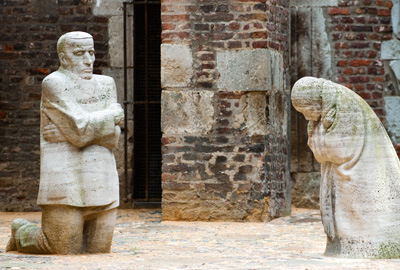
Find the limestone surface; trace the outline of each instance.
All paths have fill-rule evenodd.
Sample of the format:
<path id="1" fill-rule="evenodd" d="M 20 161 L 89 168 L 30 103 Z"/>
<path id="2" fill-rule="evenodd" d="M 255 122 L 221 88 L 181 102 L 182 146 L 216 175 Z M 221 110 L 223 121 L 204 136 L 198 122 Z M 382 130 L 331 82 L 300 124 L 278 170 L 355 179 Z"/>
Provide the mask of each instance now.
<path id="1" fill-rule="evenodd" d="M 202 90 L 197 91 L 162 91 L 162 109 L 161 130 L 166 134 L 207 134 L 212 128 L 214 121 L 214 94 L 212 91 Z"/>
<path id="2" fill-rule="evenodd" d="M 385 102 L 385 107 L 387 124 L 388 132 L 390 136 L 393 143 L 396 144 L 400 144 L 400 120 L 399 116 L 400 106 L 400 97 L 398 96 L 389 96 L 384 98 Z"/>
<path id="3" fill-rule="evenodd" d="M 308 143 L 317 161 L 321 163 L 320 209 L 322 216 L 322 220 L 327 237 L 326 255 L 331 256 L 362 258 L 400 258 L 400 232 L 398 228 L 400 224 L 400 163 L 390 140 L 378 117 L 363 99 L 352 91 L 345 87 L 327 80 L 310 77 L 305 77 L 296 82 L 292 91 L 292 102 L 294 107 L 303 114 L 309 122 L 308 129 Z"/>
<path id="4" fill-rule="evenodd" d="M 170 87 L 188 87 L 191 81 L 193 73 L 193 59 L 191 50 L 188 45 L 178 44 L 161 44 L 161 83 L 163 88 Z"/>
<path id="5" fill-rule="evenodd" d="M 218 89 L 225 91 L 263 91 L 275 89 L 279 90 L 283 89 L 283 60 L 281 54 L 275 52 L 267 49 L 252 49 L 254 50 L 230 51 L 225 51 L 217 52 L 217 68 L 220 75 L 218 81 Z"/>

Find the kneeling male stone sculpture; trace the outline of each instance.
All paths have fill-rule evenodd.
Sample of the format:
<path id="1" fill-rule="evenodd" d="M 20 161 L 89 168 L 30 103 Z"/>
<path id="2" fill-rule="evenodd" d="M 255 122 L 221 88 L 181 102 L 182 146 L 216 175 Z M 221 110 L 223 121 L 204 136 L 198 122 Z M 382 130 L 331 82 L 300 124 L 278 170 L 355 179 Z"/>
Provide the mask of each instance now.
<path id="1" fill-rule="evenodd" d="M 42 84 L 41 119 L 41 166 L 38 204 L 42 209 L 42 229 L 21 218 L 12 222 L 12 235 L 7 245 L 6 251 L 17 250 L 24 253 L 53 254 L 106 253 L 110 251 L 116 216 L 116 208 L 119 204 L 119 183 L 115 160 L 112 150 L 117 146 L 121 131 L 119 126 L 123 121 L 123 110 L 117 102 L 115 82 L 111 77 L 93 74 L 94 52 L 94 43 L 91 35 L 84 32 L 69 32 L 59 38 L 57 48 L 61 67 L 44 79 Z"/>
<path id="2" fill-rule="evenodd" d="M 359 96 L 348 88 L 327 80 L 310 77 L 305 77 L 296 82 L 293 88 L 291 97 L 293 106 L 309 120 L 308 131 L 308 144 L 317 160 L 321 165 L 320 207 L 322 220 L 327 237 L 327 243 L 325 255 L 332 256 L 358 258 L 400 258 L 400 163 L 390 140 L 384 128 L 379 119 L 367 103 Z"/>

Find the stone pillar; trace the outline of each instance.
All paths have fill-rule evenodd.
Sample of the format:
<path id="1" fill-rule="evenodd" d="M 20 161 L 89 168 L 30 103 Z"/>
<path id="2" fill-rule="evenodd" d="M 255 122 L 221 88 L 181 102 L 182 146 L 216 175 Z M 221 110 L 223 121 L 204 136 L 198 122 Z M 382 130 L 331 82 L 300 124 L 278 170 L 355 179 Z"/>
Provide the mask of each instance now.
<path id="1" fill-rule="evenodd" d="M 168 0 L 162 4 L 162 99 L 163 164 L 162 175 L 163 199 L 163 220 L 212 220 L 253 221 L 268 220 L 290 213 L 290 192 L 289 187 L 287 122 L 288 118 L 288 87 L 286 83 L 286 74 L 288 54 L 288 6 L 261 1 L 235 1 L 231 0 L 205 1 L 186 0 L 182 1 Z"/>

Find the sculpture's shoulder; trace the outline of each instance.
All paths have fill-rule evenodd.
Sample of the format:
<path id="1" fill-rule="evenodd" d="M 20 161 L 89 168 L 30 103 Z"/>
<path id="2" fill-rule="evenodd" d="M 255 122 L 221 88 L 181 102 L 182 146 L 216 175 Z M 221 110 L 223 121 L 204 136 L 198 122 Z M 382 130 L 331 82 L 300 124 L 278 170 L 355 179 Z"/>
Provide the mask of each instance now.
<path id="1" fill-rule="evenodd" d="M 67 80 L 65 75 L 57 70 L 46 77 L 44 79 L 42 82 L 42 87 L 43 91 L 56 92 L 65 88 L 67 84 Z"/>
<path id="2" fill-rule="evenodd" d="M 106 86 L 113 86 L 115 83 L 113 78 L 109 76 L 105 75 L 101 75 L 95 74 L 93 75 L 94 77 L 97 81 L 99 83 Z"/>

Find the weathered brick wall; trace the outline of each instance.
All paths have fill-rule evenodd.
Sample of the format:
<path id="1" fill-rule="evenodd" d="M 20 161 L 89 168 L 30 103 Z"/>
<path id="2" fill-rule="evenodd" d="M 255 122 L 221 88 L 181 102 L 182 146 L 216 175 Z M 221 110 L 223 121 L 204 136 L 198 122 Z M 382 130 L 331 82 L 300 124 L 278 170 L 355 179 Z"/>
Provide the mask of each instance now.
<path id="1" fill-rule="evenodd" d="M 334 61 L 336 65 L 336 81 L 353 90 L 366 100 L 380 118 L 384 121 L 385 117 L 383 95 L 384 89 L 384 84 L 387 79 L 380 52 L 382 41 L 392 39 L 391 13 L 392 2 L 387 0 L 373 0 L 353 1 L 348 0 L 346 1 L 339 1 L 339 6 L 329 8 L 329 13 L 331 28 L 331 36 L 334 48 Z"/>
<path id="2" fill-rule="evenodd" d="M 300 78 L 306 76 L 322 77 L 344 85 L 357 93 L 367 101 L 384 123 L 386 122 L 385 99 L 385 94 L 390 94 L 392 88 L 389 81 L 388 70 L 385 70 L 381 55 L 381 45 L 383 41 L 392 39 L 391 14 L 392 2 L 387 0 L 362 0 L 358 1 L 348 0 L 342 0 L 300 1 L 292 0 L 291 15 L 292 50 L 291 59 L 291 85 Z M 302 115 L 292 109 L 291 167 L 293 184 L 293 201 L 296 206 L 319 208 L 319 194 L 320 168 L 307 145 L 307 122 Z"/>
<path id="3" fill-rule="evenodd" d="M 162 6 L 162 76 L 163 94 L 162 99 L 163 161 L 163 219 L 171 220 L 265 220 L 286 214 L 290 211 L 290 195 L 288 195 L 287 124 L 288 101 L 284 73 L 288 64 L 288 1 L 259 1 L 237 0 L 202 1 L 186 0 L 182 1 L 164 0 Z"/>
<path id="4" fill-rule="evenodd" d="M 108 16 L 94 16 L 92 10 L 92 1 L 84 0 L 38 0 L 32 1 L 20 0 L 8 1 L 1 1 L 0 10 L 0 146 L 0 211 L 23 211 L 38 210 L 36 203 L 39 180 L 39 164 L 40 160 L 39 139 L 39 113 L 41 93 L 41 83 L 44 77 L 58 68 L 58 59 L 56 49 L 56 42 L 63 33 L 75 30 L 85 31 L 93 34 L 96 52 L 95 73 L 101 73 L 103 68 L 109 65 L 108 52 L 108 34 L 107 30 Z"/>

